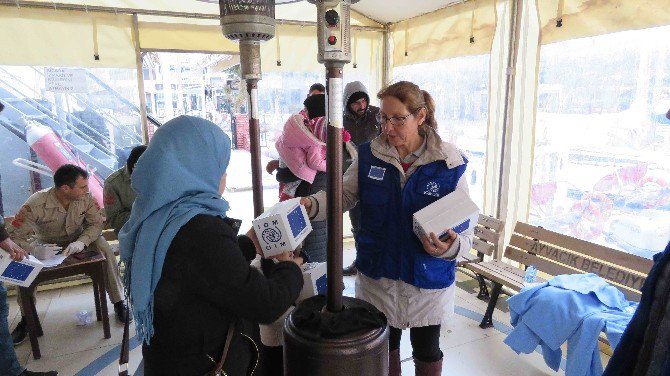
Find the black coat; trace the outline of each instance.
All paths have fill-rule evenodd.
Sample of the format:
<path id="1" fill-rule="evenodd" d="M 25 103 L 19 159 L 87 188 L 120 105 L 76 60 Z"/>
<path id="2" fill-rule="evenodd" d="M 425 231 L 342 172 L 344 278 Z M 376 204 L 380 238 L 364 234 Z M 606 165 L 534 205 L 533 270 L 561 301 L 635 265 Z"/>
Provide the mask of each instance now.
<path id="1" fill-rule="evenodd" d="M 640 303 L 633 317 L 624 332 L 602 376 L 623 376 L 632 375 L 638 371 L 637 367 L 649 370 L 640 363 L 644 358 L 644 365 L 648 366 L 652 354 L 639 354 L 646 344 L 656 346 L 662 342 L 665 338 L 644 338 L 649 326 L 654 334 L 658 334 L 660 321 L 651 322 L 651 312 L 657 290 L 664 268 L 667 268 L 670 261 L 670 244 L 669 242 L 664 251 L 654 256 L 654 264 L 641 290 L 642 294 Z M 670 354 L 665 353 L 665 360 L 656 364 L 656 371 L 661 370 L 661 375 L 670 375 Z M 667 297 L 669 292 L 665 291 L 661 295 Z"/>
<path id="2" fill-rule="evenodd" d="M 301 269 L 293 262 L 279 262 L 264 276 L 249 264 L 255 255 L 255 249 L 251 240 L 245 236 L 238 236 L 227 220 L 214 216 L 198 215 L 181 228 L 173 240 L 168 250 L 160 280 L 154 293 L 154 334 L 149 345 L 143 344 L 143 352 L 146 375 L 203 375 L 212 370 L 221 357 L 228 329 L 232 321 L 237 322 L 236 332 L 223 369 L 230 376 L 245 375 L 254 367 L 259 345 L 242 333 L 252 323 L 271 323 L 283 314 L 299 295 L 303 283 Z"/>
<path id="3" fill-rule="evenodd" d="M 349 108 L 345 110 L 343 118 L 343 127 L 351 134 L 351 140 L 357 147 L 376 138 L 381 132 L 381 128 L 376 119 L 376 117 L 380 109 L 375 106 L 369 105 L 364 115 L 360 117 L 353 115 Z"/>
<path id="4" fill-rule="evenodd" d="M 327 257 L 327 221 L 311 221 L 312 231 L 308 234 L 303 243 L 302 252 L 307 255 L 310 262 L 325 262 Z M 296 197 L 305 197 L 316 193 L 322 190 L 326 190 L 327 184 L 327 172 L 318 172 L 312 184 L 303 181 L 298 187 L 296 191 Z"/>
<path id="5" fill-rule="evenodd" d="M 302 251 L 307 257 L 307 262 L 325 262 L 327 257 L 327 224 L 325 220 L 323 221 L 311 221 L 312 230 L 305 239 L 303 244 Z M 316 193 L 327 188 L 327 172 L 317 172 L 313 182 L 301 181 L 295 192 L 295 197 L 305 197 Z M 288 167 L 277 169 L 276 179 L 282 183 L 288 183 L 301 180 L 292 173 Z"/>

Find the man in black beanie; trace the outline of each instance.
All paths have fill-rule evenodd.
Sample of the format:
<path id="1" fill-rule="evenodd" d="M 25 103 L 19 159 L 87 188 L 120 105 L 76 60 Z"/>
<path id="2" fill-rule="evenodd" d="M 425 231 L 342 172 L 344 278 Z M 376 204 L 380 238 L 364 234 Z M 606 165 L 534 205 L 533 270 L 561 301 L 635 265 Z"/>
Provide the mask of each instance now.
<path id="1" fill-rule="evenodd" d="M 343 126 L 351 135 L 351 140 L 357 147 L 366 142 L 371 141 L 380 134 L 381 129 L 377 122 L 376 117 L 380 108 L 369 105 L 370 99 L 366 87 L 359 81 L 353 81 L 346 85 L 343 93 L 344 107 Z M 360 209 L 358 204 L 348 212 L 352 225 L 352 231 L 355 236 L 360 226 Z M 355 275 L 357 271 L 355 263 L 343 269 L 343 275 Z M 353 160 L 345 160 L 344 168 L 345 172 Z"/>
<path id="2" fill-rule="evenodd" d="M 345 86 L 343 95 L 344 103 L 344 107 L 343 126 L 351 135 L 353 143 L 357 146 L 370 141 L 380 134 L 380 127 L 377 123 L 376 116 L 379 112 L 379 108 L 369 104 L 370 100 L 366 87 L 359 81 L 354 81 L 349 83 Z"/>

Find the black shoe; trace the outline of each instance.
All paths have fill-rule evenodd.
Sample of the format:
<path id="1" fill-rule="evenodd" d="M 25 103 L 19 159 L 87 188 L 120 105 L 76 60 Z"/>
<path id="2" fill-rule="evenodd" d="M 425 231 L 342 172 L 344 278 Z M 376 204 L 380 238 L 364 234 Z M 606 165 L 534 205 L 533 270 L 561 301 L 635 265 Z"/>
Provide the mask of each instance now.
<path id="1" fill-rule="evenodd" d="M 55 371 L 39 372 L 34 371 L 30 371 L 26 369 L 18 376 L 57 376 L 59 372 Z"/>
<path id="2" fill-rule="evenodd" d="M 116 303 L 114 303 L 114 310 L 118 320 L 123 323 L 125 323 L 127 312 L 128 314 L 128 308 L 125 302 L 124 301 L 120 301 Z M 128 315 L 129 322 L 132 322 L 132 316 Z"/>
<path id="3" fill-rule="evenodd" d="M 352 276 L 357 274 L 357 269 L 354 262 L 351 265 L 343 269 L 343 275 L 346 276 Z"/>
<path id="4" fill-rule="evenodd" d="M 22 317 L 21 320 L 11 334 L 13 345 L 16 346 L 23 342 L 26 338 L 27 334 L 27 323 L 25 317 Z"/>

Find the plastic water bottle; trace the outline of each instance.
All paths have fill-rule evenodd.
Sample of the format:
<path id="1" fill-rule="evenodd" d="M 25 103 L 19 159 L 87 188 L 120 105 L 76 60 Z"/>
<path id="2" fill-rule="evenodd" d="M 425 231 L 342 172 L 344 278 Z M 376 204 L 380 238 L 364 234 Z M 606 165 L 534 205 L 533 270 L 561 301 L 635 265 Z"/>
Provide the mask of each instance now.
<path id="1" fill-rule="evenodd" d="M 75 315 L 75 316 L 77 320 L 77 325 L 80 326 L 84 326 L 89 325 L 93 323 L 93 319 L 92 312 L 85 310 L 79 310 Z"/>
<path id="2" fill-rule="evenodd" d="M 531 283 L 535 283 L 536 279 L 537 269 L 532 265 L 530 265 L 525 271 L 524 279 L 527 284 Z"/>

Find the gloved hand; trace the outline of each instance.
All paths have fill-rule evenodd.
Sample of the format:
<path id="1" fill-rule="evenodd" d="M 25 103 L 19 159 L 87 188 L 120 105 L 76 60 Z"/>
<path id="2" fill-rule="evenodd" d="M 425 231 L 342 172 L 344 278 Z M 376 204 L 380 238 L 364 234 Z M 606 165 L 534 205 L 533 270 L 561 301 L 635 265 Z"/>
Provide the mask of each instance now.
<path id="1" fill-rule="evenodd" d="M 68 245 L 63 253 L 64 255 L 69 256 L 76 253 L 83 251 L 85 247 L 84 243 L 80 241 L 74 241 Z"/>

